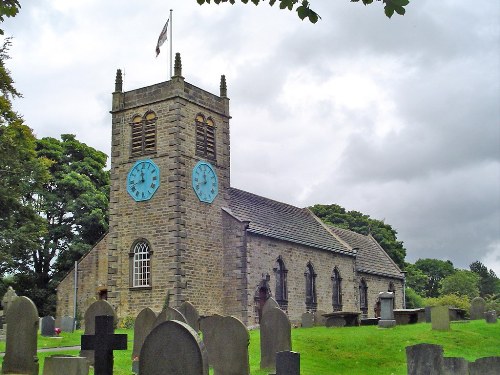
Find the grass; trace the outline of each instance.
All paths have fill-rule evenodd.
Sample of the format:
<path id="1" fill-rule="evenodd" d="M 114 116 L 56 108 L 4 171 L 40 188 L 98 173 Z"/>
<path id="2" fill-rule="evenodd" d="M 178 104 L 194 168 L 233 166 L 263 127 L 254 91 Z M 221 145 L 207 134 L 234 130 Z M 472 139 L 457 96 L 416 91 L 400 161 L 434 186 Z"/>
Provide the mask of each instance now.
<path id="1" fill-rule="evenodd" d="M 336 328 L 317 327 L 308 329 L 292 329 L 292 344 L 293 350 L 301 353 L 301 375 L 367 374 L 374 375 L 406 374 L 406 361 L 405 346 L 421 343 L 429 343 L 443 345 L 445 357 L 463 357 L 470 361 L 487 356 L 500 356 L 500 324 L 487 324 L 480 320 L 463 323 L 453 323 L 451 331 L 433 331 L 429 323 L 400 326 L 390 329 L 380 329 L 375 326 Z M 131 371 L 131 358 L 133 330 L 117 330 L 116 333 L 128 333 L 129 349 L 125 351 L 114 351 L 114 375 L 129 375 Z M 260 331 L 250 331 L 250 344 L 249 351 L 251 375 L 268 375 L 270 370 L 260 370 Z M 74 333 L 61 333 L 62 339 L 39 337 L 38 348 L 79 345 L 82 332 L 78 331 Z M 40 374 L 42 371 L 44 358 L 55 353 L 39 352 L 38 356 L 40 361 Z M 56 354 L 65 354 L 78 355 L 79 351 L 63 351 Z M 4 351 L 5 343 L 1 342 L 0 351 Z"/>

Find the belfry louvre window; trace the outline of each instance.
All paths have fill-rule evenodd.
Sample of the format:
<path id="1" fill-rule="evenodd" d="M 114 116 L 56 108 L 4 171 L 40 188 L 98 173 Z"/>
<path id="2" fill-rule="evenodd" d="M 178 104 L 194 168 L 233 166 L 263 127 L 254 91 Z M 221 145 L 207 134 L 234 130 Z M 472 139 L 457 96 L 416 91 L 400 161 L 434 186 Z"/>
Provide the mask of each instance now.
<path id="1" fill-rule="evenodd" d="M 195 119 L 196 133 L 196 155 L 209 159 L 214 160 L 216 159 L 215 129 L 216 130 L 214 121 L 210 118 L 205 118 L 202 114 L 198 114 Z"/>
<path id="2" fill-rule="evenodd" d="M 148 243 L 145 241 L 140 241 L 135 244 L 133 251 L 132 282 L 132 287 L 137 287 L 150 286 L 150 277 L 151 273 L 150 262 L 150 249 Z"/>
<path id="3" fill-rule="evenodd" d="M 137 156 L 155 152 L 156 148 L 156 123 L 157 117 L 155 113 L 149 110 L 144 116 L 136 115 L 133 117 L 131 125 L 131 156 Z"/>

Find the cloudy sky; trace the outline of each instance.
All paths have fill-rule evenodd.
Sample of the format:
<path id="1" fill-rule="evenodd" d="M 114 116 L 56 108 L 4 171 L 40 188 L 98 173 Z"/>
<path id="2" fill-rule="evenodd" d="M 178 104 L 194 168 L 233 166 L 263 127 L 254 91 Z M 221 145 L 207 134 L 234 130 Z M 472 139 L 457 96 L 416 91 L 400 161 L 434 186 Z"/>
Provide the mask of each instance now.
<path id="1" fill-rule="evenodd" d="M 500 1 L 482 0 L 472 6 L 470 0 L 412 0 L 404 17 L 385 18 L 381 2 L 367 7 L 347 0 L 311 0 L 312 6 L 323 18 L 316 25 L 300 21 L 294 13 L 266 5 L 198 5 L 195 0 L 21 0 L 22 10 L 18 16 L 3 23 L 7 36 L 14 36 L 8 66 L 23 98 L 15 101 L 15 107 L 39 137 L 73 133 L 80 140 L 109 154 L 111 130 L 110 111 L 116 68 L 124 70 L 124 90 L 130 90 L 169 79 L 168 41 L 157 59 L 154 50 L 159 33 L 173 8 L 173 50 L 182 55 L 183 75 L 188 82 L 217 94 L 221 74 L 226 74 L 231 108 L 231 170 L 232 186 L 298 206 L 335 203 L 391 224 L 407 248 L 407 260 L 413 262 L 420 258 L 450 259 L 456 267 L 467 268 L 470 263 L 479 259 L 500 276 Z"/>

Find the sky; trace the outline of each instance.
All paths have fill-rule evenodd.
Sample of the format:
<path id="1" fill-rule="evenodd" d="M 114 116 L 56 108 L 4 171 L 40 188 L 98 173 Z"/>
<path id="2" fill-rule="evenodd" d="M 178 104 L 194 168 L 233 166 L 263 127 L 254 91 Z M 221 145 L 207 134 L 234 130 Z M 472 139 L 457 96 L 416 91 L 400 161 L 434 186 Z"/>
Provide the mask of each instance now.
<path id="1" fill-rule="evenodd" d="M 124 90 L 130 90 L 169 80 L 169 40 L 155 58 L 155 44 L 172 8 L 173 52 L 181 52 L 183 75 L 186 81 L 218 95 L 221 74 L 226 74 L 231 115 L 231 186 L 300 207 L 316 204 L 337 204 L 386 222 L 396 230 L 407 251 L 406 261 L 413 262 L 420 258 L 450 259 L 457 268 L 466 268 L 477 259 L 500 275 L 500 1 L 484 0 L 472 6 L 469 0 L 412 0 L 405 16 L 384 17 L 382 2 L 366 6 L 346 0 L 310 0 L 311 6 L 322 18 L 316 25 L 299 19 L 295 13 L 266 4 L 198 5 L 195 0 L 21 0 L 21 13 L 3 23 L 5 35 L 14 37 L 7 65 L 23 98 L 14 100 L 14 106 L 39 138 L 71 133 L 81 141 L 109 155 L 111 144 L 111 98 L 117 68 L 124 72 Z"/>

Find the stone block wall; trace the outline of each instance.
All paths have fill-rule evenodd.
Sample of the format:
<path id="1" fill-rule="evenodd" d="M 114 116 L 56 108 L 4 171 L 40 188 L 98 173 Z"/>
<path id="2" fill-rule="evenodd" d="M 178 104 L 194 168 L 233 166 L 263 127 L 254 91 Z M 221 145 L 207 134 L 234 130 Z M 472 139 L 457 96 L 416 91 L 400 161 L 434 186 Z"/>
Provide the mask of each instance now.
<path id="1" fill-rule="evenodd" d="M 368 312 L 367 310 L 368 317 L 375 317 L 375 313 L 374 308 L 380 292 L 387 292 L 389 287 L 389 283 L 393 282 L 395 290 L 395 309 L 402 309 L 404 305 L 403 304 L 403 280 L 399 279 L 392 278 L 384 276 L 365 273 L 358 273 L 358 279 L 357 277 L 356 287 L 359 287 L 359 283 L 363 277 L 367 283 L 368 291 L 367 289 L 368 305 Z M 359 305 L 358 307 L 355 311 L 359 310 Z"/>

